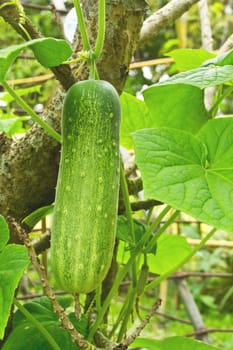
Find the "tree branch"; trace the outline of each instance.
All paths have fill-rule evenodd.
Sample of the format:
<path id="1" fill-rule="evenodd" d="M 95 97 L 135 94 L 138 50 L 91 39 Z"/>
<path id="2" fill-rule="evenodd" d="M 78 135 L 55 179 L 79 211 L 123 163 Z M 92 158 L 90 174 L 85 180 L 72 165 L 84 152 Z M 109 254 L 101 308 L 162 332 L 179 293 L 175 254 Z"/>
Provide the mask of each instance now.
<path id="1" fill-rule="evenodd" d="M 170 23 L 173 23 L 177 19 L 185 12 L 189 10 L 193 5 L 200 0 L 171 0 L 169 3 L 157 11 L 145 20 L 142 27 L 140 35 L 140 44 L 141 44 L 155 36 Z"/>
<path id="2" fill-rule="evenodd" d="M 175 281 L 180 296 L 187 312 L 195 330 L 195 331 L 199 331 L 205 329 L 206 329 L 204 322 L 198 308 L 192 295 L 185 280 L 184 280 L 179 279 Z M 209 339 L 207 335 L 205 334 L 201 334 L 197 339 L 201 339 L 206 342 L 209 343 Z"/>
<path id="3" fill-rule="evenodd" d="M 42 37 L 41 33 L 38 30 L 33 24 L 30 19 L 26 16 L 22 7 L 19 1 L 10 2 L 9 0 L 0 0 L 0 16 L 15 29 L 15 31 L 21 35 L 23 39 L 27 41 L 30 39 L 36 39 Z M 69 65 L 58 65 L 60 66 L 50 68 L 54 74 L 65 90 L 66 90 L 75 82 Z"/>
<path id="4" fill-rule="evenodd" d="M 213 49 L 213 43 L 212 32 L 210 22 L 209 11 L 208 7 L 207 0 L 200 0 L 198 4 L 200 21 L 201 27 L 202 47 L 207 50 L 210 51 L 214 50 Z"/>

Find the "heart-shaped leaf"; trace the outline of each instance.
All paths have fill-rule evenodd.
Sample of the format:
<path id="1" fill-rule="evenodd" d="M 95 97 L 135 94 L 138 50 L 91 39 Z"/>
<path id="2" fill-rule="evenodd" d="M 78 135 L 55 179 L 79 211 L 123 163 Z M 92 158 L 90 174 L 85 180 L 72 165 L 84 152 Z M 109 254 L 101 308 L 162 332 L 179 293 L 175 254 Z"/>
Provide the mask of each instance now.
<path id="1" fill-rule="evenodd" d="M 136 161 L 142 174 L 146 198 L 154 198 L 170 205 L 175 208 L 187 213 L 197 219 L 221 229 L 231 232 L 233 232 L 232 206 L 233 202 L 233 168 L 232 164 L 233 156 L 232 136 L 233 132 L 233 118 L 220 118 L 207 123 L 197 136 L 184 131 L 167 128 L 145 129 L 137 132 L 133 134 L 136 151 Z"/>
<path id="2" fill-rule="evenodd" d="M 17 45 L 10 46 L 4 49 L 0 49 L 0 81 L 3 81 L 9 68 L 12 64 L 21 51 L 26 48 L 31 48 L 34 52 L 37 59 L 43 66 L 47 67 L 51 67 L 56 66 L 60 64 L 65 60 L 72 54 L 72 50 L 68 43 L 65 40 L 52 38 L 39 38 Z"/>

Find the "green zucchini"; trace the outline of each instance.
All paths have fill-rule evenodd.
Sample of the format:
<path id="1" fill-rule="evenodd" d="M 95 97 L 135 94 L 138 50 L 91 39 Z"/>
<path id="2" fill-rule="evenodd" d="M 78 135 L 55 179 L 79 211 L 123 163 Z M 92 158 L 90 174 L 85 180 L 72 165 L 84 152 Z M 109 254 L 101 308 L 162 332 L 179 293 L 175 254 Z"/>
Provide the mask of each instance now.
<path id="1" fill-rule="evenodd" d="M 75 83 L 67 93 L 63 104 L 62 123 L 62 147 L 56 194 L 51 241 L 51 263 L 57 285 L 67 291 L 78 293 L 89 293 L 98 287 L 108 272 L 112 258 L 115 238 L 119 185 L 119 136 L 121 112 L 118 94 L 111 84 L 102 80 L 89 80 Z"/>

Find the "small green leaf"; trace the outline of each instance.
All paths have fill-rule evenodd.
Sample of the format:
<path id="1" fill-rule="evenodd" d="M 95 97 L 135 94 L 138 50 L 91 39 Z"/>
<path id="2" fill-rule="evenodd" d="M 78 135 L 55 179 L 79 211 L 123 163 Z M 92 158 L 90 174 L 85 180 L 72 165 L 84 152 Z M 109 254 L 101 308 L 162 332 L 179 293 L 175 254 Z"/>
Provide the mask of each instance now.
<path id="1" fill-rule="evenodd" d="M 25 117 L 7 118 L 6 119 L 2 118 L 0 120 L 0 130 L 1 132 L 5 132 L 7 135 L 7 136 L 11 137 L 16 133 L 21 131 L 22 130 L 23 122 L 30 119 L 30 117 L 26 117 L 25 115 Z"/>
<path id="2" fill-rule="evenodd" d="M 52 213 L 54 208 L 54 207 L 53 203 L 52 205 L 45 206 L 35 210 L 22 220 L 22 222 L 29 226 L 31 228 L 32 228 L 41 220 L 46 216 Z"/>
<path id="3" fill-rule="evenodd" d="M 143 91 L 145 102 L 149 110 L 151 118 L 154 122 L 149 125 L 142 126 L 142 128 L 151 127 L 161 127 L 165 126 L 189 131 L 195 133 L 202 127 L 207 120 L 208 116 L 204 104 L 204 92 L 197 87 L 185 84 L 178 84 L 172 85 L 168 79 L 167 83 L 154 85 Z"/>
<path id="4" fill-rule="evenodd" d="M 220 350 L 220 349 L 214 346 L 209 345 L 205 343 L 185 337 L 179 336 L 174 336 L 176 337 L 171 337 L 163 340 L 159 340 L 144 338 L 138 338 L 130 345 L 135 348 L 136 347 L 148 349 L 153 350 Z"/>
<path id="5" fill-rule="evenodd" d="M 68 332 L 62 329 L 60 320 L 53 310 L 50 300 L 46 297 L 41 297 L 23 305 L 33 316 L 36 319 L 41 323 L 54 338 L 61 349 L 70 350 L 75 350 L 79 349 L 76 344 L 74 344 Z M 11 333 L 3 347 L 3 350 L 15 350 L 30 349 L 33 343 L 33 350 L 52 350 L 51 347 L 46 340 L 31 322 L 19 311 L 17 311 L 13 320 L 13 329 Z M 75 320 L 74 314 L 71 314 L 71 320 L 76 328 L 82 335 L 86 336 L 88 324 L 86 316 L 82 317 L 81 320 Z M 64 309 L 68 307 L 72 304 L 72 298 L 68 298 L 63 296 L 57 299 Z"/>
<path id="6" fill-rule="evenodd" d="M 146 226 L 138 221 L 134 219 L 133 221 L 134 223 L 134 230 L 136 242 L 134 239 L 135 238 L 131 236 L 130 231 L 131 233 L 129 225 L 128 220 L 125 216 L 121 215 L 119 217 L 118 215 L 117 226 L 117 238 L 127 243 L 132 246 L 135 246 L 136 244 L 141 238 L 146 231 Z"/>
<path id="7" fill-rule="evenodd" d="M 0 339 L 2 339 L 4 335 L 4 332 L 10 312 L 15 290 L 25 269 L 29 263 L 29 259 L 27 250 L 25 246 L 17 245 L 11 244 L 13 245 L 8 245 L 1 251 L 0 256 L 0 316 Z"/>
<path id="8" fill-rule="evenodd" d="M 232 139 L 233 127 L 233 118 L 221 118 L 212 121 L 208 125 L 197 137 L 188 132 L 166 128 L 148 129 L 141 130 L 133 134 L 136 151 L 136 161 L 142 174 L 146 198 L 154 198 L 170 205 L 175 208 L 188 214 L 201 221 L 220 229 L 233 232 L 232 204 L 233 182 L 233 169 L 232 165 L 233 155 Z"/>
<path id="9" fill-rule="evenodd" d="M 185 49 L 178 49 L 171 51 L 166 54 L 167 55 L 174 58 L 177 67 L 180 71 L 184 71 L 189 70 L 200 67 L 206 60 L 216 57 L 216 54 L 214 54 L 210 52 L 203 49 L 187 49 L 183 48 Z"/>
<path id="10" fill-rule="evenodd" d="M 1 251 L 4 247 L 8 241 L 9 239 L 9 230 L 8 225 L 5 219 L 1 214 L 0 217 L 0 253 Z"/>
<path id="11" fill-rule="evenodd" d="M 15 89 L 15 92 L 18 94 L 16 95 L 22 96 L 33 93 L 40 93 L 41 85 L 36 85 L 34 86 L 33 86 L 21 89 Z M 0 100 L 4 101 L 8 104 L 13 101 L 14 101 L 14 99 L 8 92 L 4 91 L 5 92 L 0 92 Z"/>
<path id="12" fill-rule="evenodd" d="M 43 66 L 48 68 L 50 67 L 54 67 L 59 65 L 70 57 L 72 53 L 72 50 L 68 43 L 65 40 L 52 38 L 42 38 L 46 40 L 36 42 L 35 44 L 32 44 L 32 49 L 37 59 Z"/>
<path id="13" fill-rule="evenodd" d="M 34 52 L 37 59 L 43 66 L 47 67 L 51 67 L 56 66 L 60 64 L 65 60 L 70 57 L 72 53 L 72 49 L 66 41 L 61 39 L 47 38 L 39 38 L 17 45 L 10 46 L 4 49 L 0 49 L 0 81 L 3 81 L 7 72 L 9 68 L 12 64 L 21 51 L 26 48 L 31 48 Z"/>
<path id="14" fill-rule="evenodd" d="M 157 240 L 157 248 L 156 255 L 154 256 L 150 254 L 147 258 L 149 266 L 150 272 L 152 272 L 160 275 L 164 274 L 171 269 L 174 265 L 174 260 L 177 264 L 184 259 L 183 258 L 189 254 L 192 249 L 190 245 L 187 242 L 185 238 L 180 236 L 168 234 L 164 234 Z"/>

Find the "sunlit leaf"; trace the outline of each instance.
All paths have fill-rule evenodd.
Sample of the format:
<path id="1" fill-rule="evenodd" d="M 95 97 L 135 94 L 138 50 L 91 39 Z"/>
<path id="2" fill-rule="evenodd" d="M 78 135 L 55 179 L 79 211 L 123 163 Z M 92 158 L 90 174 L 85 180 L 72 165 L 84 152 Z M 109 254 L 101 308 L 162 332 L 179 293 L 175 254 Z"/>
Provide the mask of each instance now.
<path id="1" fill-rule="evenodd" d="M 210 52 L 203 49 L 188 49 L 184 48 L 182 49 L 178 49 L 168 52 L 167 55 L 174 58 L 177 67 L 180 71 L 184 71 L 189 70 L 200 67 L 206 60 L 216 57 L 216 54 L 214 54 Z"/>
<path id="2" fill-rule="evenodd" d="M 164 234 L 157 240 L 157 248 L 155 256 L 151 255 L 147 256 L 150 272 L 158 274 L 164 274 L 171 269 L 174 265 L 174 260 L 178 264 L 192 250 L 191 246 L 188 244 L 185 238 L 180 236 L 168 234 Z"/>
<path id="3" fill-rule="evenodd" d="M 185 84 L 170 84 L 168 79 L 168 83 L 154 85 L 143 91 L 145 102 L 149 110 L 153 123 L 142 126 L 140 128 L 155 127 L 163 127 L 163 126 L 185 130 L 196 133 L 207 120 L 208 116 L 204 104 L 204 94 L 202 90 L 194 86 Z"/>
<path id="4" fill-rule="evenodd" d="M 0 50 L 0 81 L 3 81 L 7 72 L 9 68 L 23 49 L 27 48 L 31 48 L 34 52 L 37 59 L 43 66 L 47 67 L 51 67 L 56 66 L 60 64 L 65 60 L 69 58 L 72 53 L 72 50 L 68 43 L 65 40 L 52 38 L 40 38 L 36 39 L 22 43 L 22 44 L 10 46 L 6 48 Z"/>
<path id="5" fill-rule="evenodd" d="M 122 111 L 121 134 L 121 145 L 129 149 L 134 147 L 133 141 L 131 135 L 131 133 L 139 129 L 148 127 L 152 127 L 156 126 L 156 122 L 150 115 L 147 107 L 145 103 L 132 95 L 127 93 L 123 93 L 120 98 Z"/>

